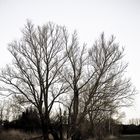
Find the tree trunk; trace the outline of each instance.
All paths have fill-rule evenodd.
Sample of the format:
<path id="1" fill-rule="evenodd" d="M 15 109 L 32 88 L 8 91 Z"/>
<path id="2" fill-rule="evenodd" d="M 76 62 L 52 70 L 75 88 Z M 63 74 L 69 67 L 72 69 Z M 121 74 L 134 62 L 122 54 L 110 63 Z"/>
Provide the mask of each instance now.
<path id="1" fill-rule="evenodd" d="M 42 126 L 42 128 L 43 140 L 49 140 L 49 137 L 48 126 L 46 126 L 46 125 L 43 121 Z"/>
<path id="2" fill-rule="evenodd" d="M 42 113 L 40 113 L 41 127 L 43 138 L 43 140 L 49 140 L 49 132 L 48 129 L 49 131 L 48 125 L 50 124 L 46 124 L 45 118 L 44 117 Z"/>
<path id="3" fill-rule="evenodd" d="M 63 140 L 63 125 L 62 118 L 62 114 L 60 117 L 60 131 L 59 129 L 60 135 L 60 140 Z"/>
<path id="4" fill-rule="evenodd" d="M 77 140 L 77 122 L 78 110 L 79 100 L 77 87 L 75 87 L 74 95 L 74 99 L 73 110 L 73 114 L 72 127 L 72 140 Z"/>

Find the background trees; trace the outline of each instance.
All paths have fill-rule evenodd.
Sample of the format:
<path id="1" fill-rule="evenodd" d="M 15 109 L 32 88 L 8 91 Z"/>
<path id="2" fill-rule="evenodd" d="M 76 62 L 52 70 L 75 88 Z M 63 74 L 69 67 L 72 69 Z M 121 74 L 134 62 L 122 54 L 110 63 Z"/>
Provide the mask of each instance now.
<path id="1" fill-rule="evenodd" d="M 89 121 L 91 125 L 91 130 L 95 130 L 94 127 L 97 124 L 102 124 L 108 119 L 110 119 L 116 108 L 125 104 L 128 99 L 130 99 L 135 92 L 132 87 L 131 82 L 124 77 L 124 74 L 127 64 L 122 62 L 123 54 L 124 50 L 115 42 L 115 38 L 113 36 L 108 40 L 106 40 L 103 32 L 101 35 L 91 48 L 87 48 L 85 44 L 80 45 L 76 32 L 69 36 L 67 29 L 64 27 L 49 23 L 41 27 L 36 27 L 30 22 L 27 23 L 22 33 L 23 33 L 21 40 L 12 42 L 9 46 L 9 50 L 13 57 L 14 58 L 13 63 L 1 71 L 0 77 L 0 81 L 5 84 L 4 89 L 13 95 L 14 94 L 16 98 L 20 103 L 28 105 L 32 104 L 37 109 L 40 119 L 44 140 L 49 140 L 48 133 L 51 132 L 56 139 L 60 138 L 53 130 L 50 119 L 51 113 L 56 113 L 52 110 L 55 104 L 61 104 L 67 108 L 65 112 L 68 126 L 68 137 L 70 137 L 74 140 L 80 138 L 81 134 L 82 123 L 85 121 Z M 100 136 L 99 139 L 102 139 L 101 132 L 101 128 L 98 128 L 100 132 L 97 137 Z M 61 140 L 63 138 L 61 134 Z M 94 131 L 93 134 L 95 136 Z"/>

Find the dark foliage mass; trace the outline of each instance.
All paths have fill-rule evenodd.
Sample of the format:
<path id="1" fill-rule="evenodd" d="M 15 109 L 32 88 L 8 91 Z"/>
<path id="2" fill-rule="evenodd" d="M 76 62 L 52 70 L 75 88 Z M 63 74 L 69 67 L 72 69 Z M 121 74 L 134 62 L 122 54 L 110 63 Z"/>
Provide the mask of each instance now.
<path id="1" fill-rule="evenodd" d="M 4 128 L 8 129 L 15 128 L 13 129 L 18 129 L 30 132 L 39 130 L 40 128 L 40 123 L 38 114 L 36 110 L 32 108 L 28 108 L 30 109 L 26 109 L 26 111 L 21 114 L 18 118 L 19 119 L 14 120 L 10 122 L 6 121 L 3 122 Z"/>
<path id="2" fill-rule="evenodd" d="M 140 125 L 136 126 L 138 125 L 130 124 L 132 125 L 124 125 L 120 126 L 123 127 L 121 129 L 121 133 L 124 134 L 140 134 Z"/>

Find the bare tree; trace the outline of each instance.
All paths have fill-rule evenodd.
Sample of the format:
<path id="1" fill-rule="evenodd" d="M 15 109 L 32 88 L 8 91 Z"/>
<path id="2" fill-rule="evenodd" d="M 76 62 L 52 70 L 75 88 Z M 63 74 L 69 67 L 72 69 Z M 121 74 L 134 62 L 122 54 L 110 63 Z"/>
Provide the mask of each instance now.
<path id="1" fill-rule="evenodd" d="M 13 118 L 11 116 L 12 114 L 12 109 L 10 101 L 8 100 L 3 99 L 3 100 L 0 101 L 0 126 L 4 121 L 8 121 Z"/>
<path id="2" fill-rule="evenodd" d="M 48 135 L 49 131 L 50 120 L 49 116 L 52 109 L 53 105 L 57 99 L 62 93 L 66 92 L 67 89 L 62 82 L 60 84 L 60 79 L 58 71 L 62 71 L 61 70 L 66 60 L 63 54 L 63 49 L 64 45 L 63 40 L 64 40 L 63 31 L 63 27 L 50 23 L 41 27 L 40 26 L 36 27 L 30 22 L 27 23 L 23 31 L 23 36 L 21 40 L 12 42 L 9 46 L 9 50 L 14 58 L 13 63 L 1 72 L 0 77 L 0 81 L 6 84 L 5 89 L 9 91 L 12 94 L 16 94 L 21 101 L 26 103 L 33 104 L 38 110 L 42 126 L 44 140 L 48 140 L 49 139 Z"/>
<path id="3" fill-rule="evenodd" d="M 127 67 L 127 64 L 123 63 L 122 60 L 124 53 L 124 49 L 120 49 L 118 44 L 114 42 L 115 38 L 112 36 L 110 40 L 106 41 L 103 33 L 93 46 L 89 51 L 89 59 L 91 71 L 93 71 L 94 75 L 87 85 L 86 92 L 82 94 L 82 98 L 81 102 L 82 106 L 81 116 L 86 116 L 88 112 L 88 114 L 92 125 L 94 125 L 92 124 L 98 120 L 96 119 L 104 119 L 112 114 L 113 114 L 118 107 L 123 106 L 130 104 L 132 97 L 135 93 L 135 89 L 132 86 L 130 79 L 126 79 L 124 75 L 125 71 Z"/>
<path id="4" fill-rule="evenodd" d="M 78 37 L 77 39 L 77 34 L 75 31 L 71 37 L 71 39 L 68 38 L 70 38 L 67 33 L 65 29 L 64 31 L 65 37 L 65 46 L 67 59 L 68 59 L 63 71 L 63 73 L 61 73 L 62 77 L 66 84 L 71 88 L 69 88 L 70 98 L 68 98 L 72 100 L 70 100 L 69 113 L 70 117 L 69 119 L 71 127 L 70 126 L 71 131 L 70 131 L 72 139 L 73 140 L 78 139 L 75 137 L 79 137 L 80 136 L 76 136 L 78 132 L 77 131 L 78 126 L 79 110 L 79 96 L 83 91 L 84 88 L 88 83 L 92 77 L 93 75 L 93 73 L 90 74 L 86 72 L 87 68 L 88 68 L 87 61 L 87 55 L 86 46 L 84 43 L 81 47 L 79 44 Z M 71 41 L 71 42 L 69 41 L 70 39 Z"/>
<path id="5" fill-rule="evenodd" d="M 139 126 L 140 124 L 140 119 L 138 118 L 132 118 L 134 119 L 130 119 L 129 122 L 130 125 L 135 125 Z"/>
<path id="6" fill-rule="evenodd" d="M 4 106 L 3 102 L 1 102 L 0 107 L 0 124 L 1 126 L 4 119 Z"/>
<path id="7" fill-rule="evenodd" d="M 126 79 L 124 75 L 125 71 L 127 67 L 127 64 L 123 63 L 122 60 L 124 53 L 124 49 L 119 47 L 119 44 L 115 43 L 115 39 L 113 36 L 107 41 L 105 40 L 104 33 L 102 33 L 99 39 L 95 43 L 92 48 L 89 49 L 89 54 L 86 53 L 85 46 L 81 47 L 79 45 L 76 32 L 72 36 L 72 40 L 70 45 L 68 45 L 68 36 L 65 32 L 66 53 L 68 58 L 67 64 L 63 72 L 62 76 L 64 80 L 70 87 L 69 94 L 70 92 L 70 101 L 68 109 L 69 109 L 69 115 L 71 116 L 71 120 L 70 125 L 72 130 L 71 135 L 73 140 L 77 139 L 76 138 L 77 129 L 84 120 L 86 118 L 90 119 L 91 123 L 94 127 L 94 122 L 103 122 L 103 120 L 112 114 L 117 108 L 121 106 L 128 105 L 131 98 L 134 93 L 135 95 L 135 89 L 132 87 L 130 79 Z"/>

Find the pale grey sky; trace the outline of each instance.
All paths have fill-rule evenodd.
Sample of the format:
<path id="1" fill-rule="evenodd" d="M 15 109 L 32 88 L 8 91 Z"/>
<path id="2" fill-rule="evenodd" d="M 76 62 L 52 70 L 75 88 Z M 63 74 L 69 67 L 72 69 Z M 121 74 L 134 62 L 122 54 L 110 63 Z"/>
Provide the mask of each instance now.
<path id="1" fill-rule="evenodd" d="M 114 34 L 116 37 L 116 41 L 120 42 L 120 46 L 125 46 L 125 55 L 126 53 L 125 59 L 129 64 L 127 74 L 131 78 L 133 83 L 136 87 L 139 92 L 140 90 L 139 80 L 140 78 L 140 33 L 140 0 L 0 0 L 0 67 L 4 67 L 4 65 L 10 62 L 11 58 L 7 50 L 7 44 L 13 40 L 21 36 L 21 30 L 26 22 L 26 19 L 30 19 L 34 24 L 41 25 L 51 21 L 58 24 L 67 26 L 68 30 L 72 32 L 75 28 L 78 32 L 81 43 L 86 42 L 90 47 L 95 40 L 100 34 L 103 30 L 107 36 Z M 128 118 L 140 118 L 140 93 L 135 98 L 134 106 L 125 110 L 126 116 Z"/>

